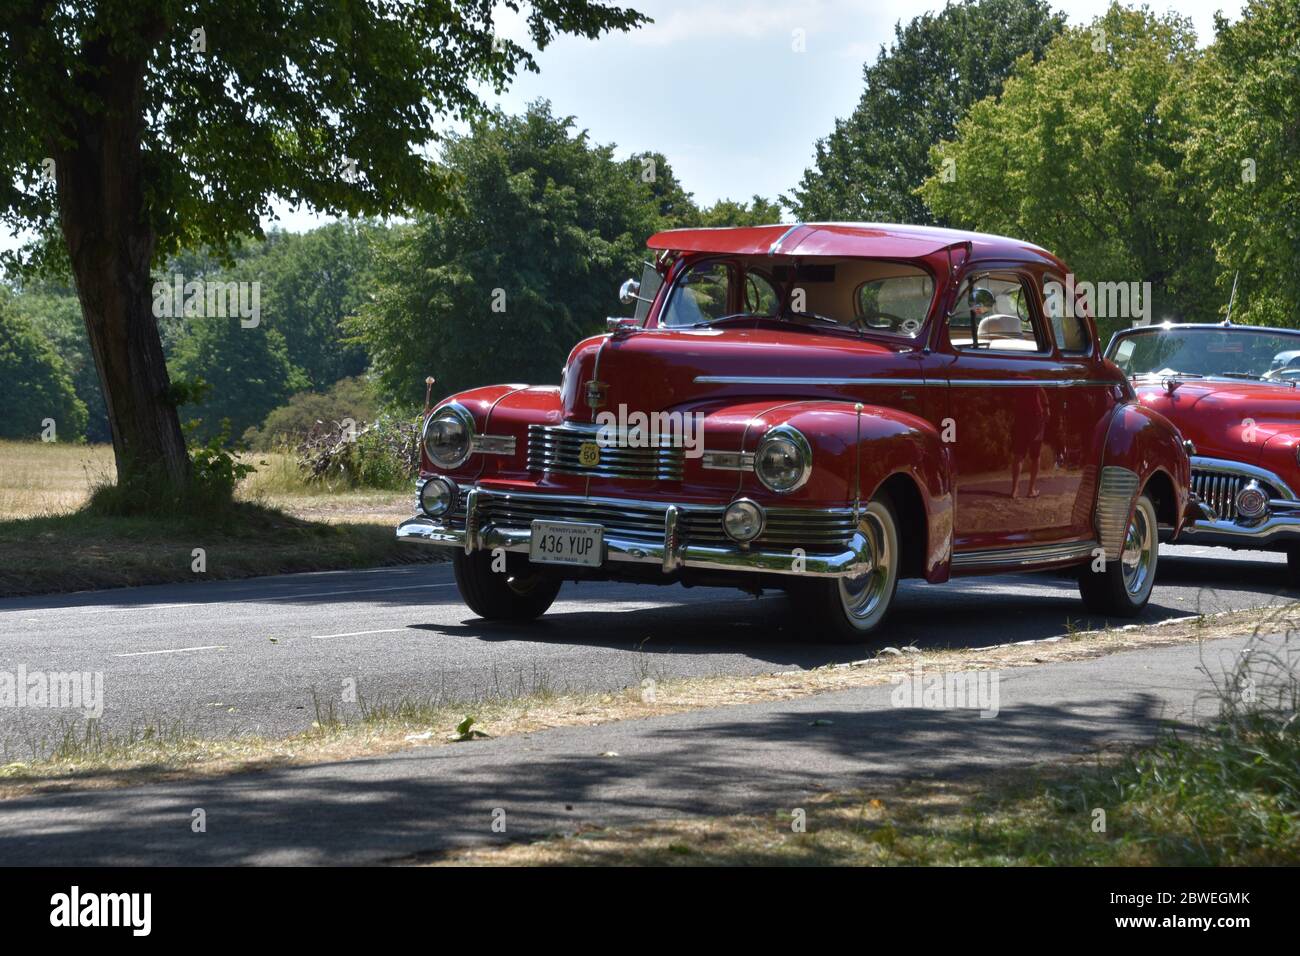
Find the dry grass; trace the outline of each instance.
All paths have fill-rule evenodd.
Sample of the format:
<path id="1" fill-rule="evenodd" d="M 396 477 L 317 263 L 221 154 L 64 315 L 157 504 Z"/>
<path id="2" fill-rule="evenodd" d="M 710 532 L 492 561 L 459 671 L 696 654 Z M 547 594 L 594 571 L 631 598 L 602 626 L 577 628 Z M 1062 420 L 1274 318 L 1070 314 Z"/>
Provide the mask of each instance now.
<path id="1" fill-rule="evenodd" d="M 92 487 L 112 480 L 116 476 L 112 448 L 106 445 L 77 445 L 62 443 L 20 442 L 0 440 L 0 518 L 25 518 L 75 512 L 86 503 Z"/>
<path id="2" fill-rule="evenodd" d="M 1033 643 L 896 655 L 885 653 L 857 662 L 767 675 L 705 677 L 657 682 L 654 700 L 643 700 L 639 687 L 603 694 L 555 695 L 542 688 L 511 699 L 475 703 L 407 701 L 368 709 L 362 718 L 348 721 L 322 714 L 311 732 L 284 739 L 249 738 L 205 739 L 179 728 L 157 725 L 114 737 L 89 728 L 67 735 L 53 757 L 14 762 L 0 768 L 0 799 L 53 789 L 116 786 L 198 776 L 221 775 L 287 765 L 326 762 L 393 752 L 415 746 L 439 746 L 451 743 L 452 729 L 467 713 L 477 716 L 476 727 L 495 737 L 667 715 L 700 709 L 795 699 L 857 687 L 890 683 L 898 676 L 910 674 L 916 660 L 931 668 L 971 670 L 1033 666 L 1040 663 L 1087 659 L 1125 650 L 1181 644 L 1238 635 L 1273 634 L 1300 626 L 1300 603 L 1286 606 L 1185 619 L 1166 624 L 1087 632 Z"/>
<path id="3" fill-rule="evenodd" d="M 191 565 L 193 548 L 203 547 L 207 554 L 206 579 L 374 566 L 440 559 L 439 552 L 397 544 L 393 532 L 397 523 L 413 511 L 411 493 L 352 491 L 326 485 L 303 485 L 291 456 L 280 453 L 244 455 L 257 469 L 236 491 L 236 508 L 217 519 L 202 516 L 108 517 L 79 510 L 86 504 L 94 487 L 116 478 L 111 447 L 0 441 L 0 596 L 8 596 L 195 580 Z"/>
<path id="4" fill-rule="evenodd" d="M 111 482 L 115 477 L 114 455 L 109 445 L 0 441 L 0 520 L 72 514 L 87 503 L 93 486 Z M 237 499 L 277 509 L 299 518 L 310 521 L 393 524 L 411 514 L 414 490 L 398 492 L 348 489 L 340 483 L 303 483 L 292 455 L 281 452 L 243 453 L 240 460 L 258 469 L 241 483 L 236 493 Z"/>

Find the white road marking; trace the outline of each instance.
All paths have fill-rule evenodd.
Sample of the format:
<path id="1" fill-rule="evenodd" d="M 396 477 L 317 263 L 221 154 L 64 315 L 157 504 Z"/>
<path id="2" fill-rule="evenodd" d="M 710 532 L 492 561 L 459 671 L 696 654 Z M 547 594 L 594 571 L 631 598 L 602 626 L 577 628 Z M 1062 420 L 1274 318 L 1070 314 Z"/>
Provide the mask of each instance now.
<path id="1" fill-rule="evenodd" d="M 397 628 L 366 630 L 334 634 L 320 635 L 312 635 L 309 639 L 322 639 L 347 637 L 374 634 L 403 632 L 409 629 L 405 627 Z"/>
<path id="2" fill-rule="evenodd" d="M 201 646 L 184 648 L 115 654 L 114 657 L 130 657 L 169 654 L 218 649 L 226 649 L 225 645 L 210 645 L 206 646 Z"/>
<path id="3" fill-rule="evenodd" d="M 266 597 L 255 597 L 205 602 L 192 602 L 169 604 L 149 604 L 127 607 L 115 605 L 79 609 L 79 613 L 88 614 L 113 611 L 151 610 L 216 606 L 243 603 L 259 603 L 317 597 L 326 597 L 349 594 L 432 588 L 455 587 L 454 582 L 443 583 L 327 591 Z M 71 610 L 66 608 L 47 608 L 48 611 Z"/>

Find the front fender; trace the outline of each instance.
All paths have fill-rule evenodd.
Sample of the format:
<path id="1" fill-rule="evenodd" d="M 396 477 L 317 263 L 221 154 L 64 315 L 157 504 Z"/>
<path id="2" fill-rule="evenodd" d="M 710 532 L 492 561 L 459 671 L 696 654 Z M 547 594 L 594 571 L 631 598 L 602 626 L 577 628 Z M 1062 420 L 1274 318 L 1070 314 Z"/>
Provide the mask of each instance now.
<path id="1" fill-rule="evenodd" d="M 1159 522 L 1172 526 L 1175 537 L 1181 529 L 1187 515 L 1191 475 L 1190 461 L 1179 431 L 1168 419 L 1148 407 L 1131 402 L 1117 407 L 1110 419 L 1103 450 L 1095 510 L 1095 524 L 1099 542 L 1109 560 L 1118 560 L 1138 494 L 1149 489 L 1155 500 Z"/>
<path id="2" fill-rule="evenodd" d="M 924 547 L 921 570 L 928 581 L 940 582 L 948 579 L 952 551 L 953 513 L 950 452 L 934 426 L 924 419 L 892 407 L 864 405 L 859 418 L 852 403 L 829 401 L 804 401 L 780 404 L 754 417 L 744 439 L 744 449 L 753 453 L 769 428 L 788 423 L 806 435 L 813 449 L 813 469 L 807 485 L 786 498 L 792 506 L 806 502 L 834 506 L 870 501 L 887 483 L 898 501 L 901 535 L 923 535 Z M 770 500 L 774 497 L 751 471 L 745 478 L 746 492 Z M 915 528 L 915 521 L 924 521 L 924 528 Z M 906 481 L 910 488 L 895 484 Z"/>

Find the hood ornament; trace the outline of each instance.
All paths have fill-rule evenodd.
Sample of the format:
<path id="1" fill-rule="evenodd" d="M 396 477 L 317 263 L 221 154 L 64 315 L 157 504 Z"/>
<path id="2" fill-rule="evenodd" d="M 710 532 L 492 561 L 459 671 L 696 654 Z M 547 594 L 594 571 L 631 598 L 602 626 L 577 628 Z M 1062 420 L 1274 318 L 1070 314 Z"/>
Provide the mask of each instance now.
<path id="1" fill-rule="evenodd" d="M 587 382 L 586 387 L 585 400 L 588 407 L 594 410 L 603 407 L 606 402 L 608 384 L 599 381 L 593 378 Z"/>

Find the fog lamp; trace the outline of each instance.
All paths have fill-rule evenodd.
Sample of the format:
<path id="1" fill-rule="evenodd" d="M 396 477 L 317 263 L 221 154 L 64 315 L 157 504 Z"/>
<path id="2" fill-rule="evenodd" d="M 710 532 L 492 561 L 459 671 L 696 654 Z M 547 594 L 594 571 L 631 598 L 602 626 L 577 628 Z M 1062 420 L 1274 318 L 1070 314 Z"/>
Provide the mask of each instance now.
<path id="1" fill-rule="evenodd" d="M 434 477 L 425 482 L 419 493 L 420 508 L 427 516 L 436 518 L 446 515 L 454 508 L 457 497 L 457 486 L 449 479 L 441 477 Z"/>
<path id="2" fill-rule="evenodd" d="M 761 534 L 765 523 L 765 513 L 761 506 L 748 499 L 739 499 L 728 506 L 724 513 L 723 520 L 724 530 L 729 537 L 739 543 L 749 543 Z"/>

